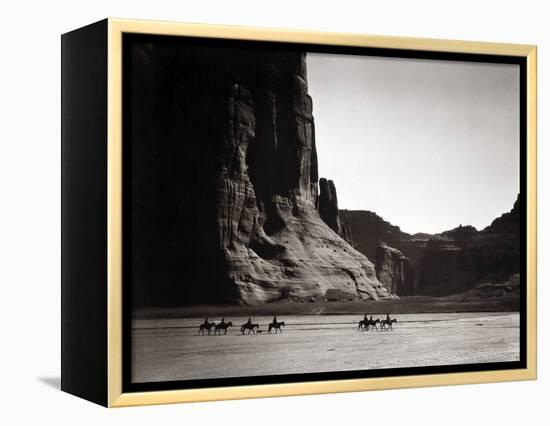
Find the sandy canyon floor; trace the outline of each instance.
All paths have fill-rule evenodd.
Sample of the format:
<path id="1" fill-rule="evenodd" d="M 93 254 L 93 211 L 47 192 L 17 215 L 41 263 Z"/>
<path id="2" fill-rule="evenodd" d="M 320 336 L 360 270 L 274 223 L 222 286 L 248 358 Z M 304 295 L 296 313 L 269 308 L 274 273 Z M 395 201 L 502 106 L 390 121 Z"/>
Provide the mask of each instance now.
<path id="1" fill-rule="evenodd" d="M 235 325 L 224 335 L 196 335 L 201 318 L 134 319 L 132 326 L 132 381 L 136 383 L 181 380 L 340 371 L 512 361 L 520 360 L 520 326 L 519 313 L 489 313 L 447 313 L 394 315 L 399 320 L 392 331 L 357 332 L 357 322 L 363 317 L 358 315 L 293 315 L 281 316 L 277 319 L 286 323 L 281 334 L 267 334 L 267 326 L 272 316 L 253 317 L 253 322 L 260 324 L 261 334 L 241 335 L 240 327 L 248 317 L 225 317 Z M 217 322 L 222 318 L 210 317 Z"/>

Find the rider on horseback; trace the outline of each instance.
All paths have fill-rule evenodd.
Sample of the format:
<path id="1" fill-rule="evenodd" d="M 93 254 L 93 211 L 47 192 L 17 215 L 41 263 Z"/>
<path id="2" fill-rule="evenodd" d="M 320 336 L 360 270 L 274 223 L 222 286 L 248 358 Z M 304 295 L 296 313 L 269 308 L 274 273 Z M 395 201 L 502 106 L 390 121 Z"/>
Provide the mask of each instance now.
<path id="1" fill-rule="evenodd" d="M 286 325 L 284 321 L 278 322 L 276 314 L 273 318 L 273 322 L 268 325 L 268 334 L 271 334 L 271 330 L 274 328 L 275 329 L 275 333 L 280 332 L 282 333 L 281 327 Z"/>
<path id="2" fill-rule="evenodd" d="M 382 328 L 382 330 L 391 330 L 393 329 L 392 324 L 397 322 L 397 320 L 390 317 L 389 313 L 388 313 L 385 320 L 381 322 Z"/>

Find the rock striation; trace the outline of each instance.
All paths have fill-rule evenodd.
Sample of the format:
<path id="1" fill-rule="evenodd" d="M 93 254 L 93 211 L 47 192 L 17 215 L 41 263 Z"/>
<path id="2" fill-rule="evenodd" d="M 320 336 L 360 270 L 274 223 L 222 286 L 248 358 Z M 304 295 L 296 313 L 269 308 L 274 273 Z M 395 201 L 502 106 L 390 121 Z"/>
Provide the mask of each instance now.
<path id="1" fill-rule="evenodd" d="M 341 233 L 342 237 L 346 241 L 353 247 L 354 247 L 353 236 L 350 225 L 347 222 L 343 224 Z"/>
<path id="2" fill-rule="evenodd" d="M 132 51 L 132 101 L 131 198 L 133 217 L 129 232 L 133 241 L 132 281 L 136 286 L 135 303 L 169 305 L 221 302 L 254 304 L 286 298 L 312 298 L 336 292 L 350 298 L 376 300 L 395 296 L 377 279 L 373 263 L 341 237 L 334 182 L 318 179 L 313 103 L 308 93 L 305 53 L 249 49 L 214 48 L 206 42 L 188 45 L 162 44 L 152 46 L 136 43 Z"/>

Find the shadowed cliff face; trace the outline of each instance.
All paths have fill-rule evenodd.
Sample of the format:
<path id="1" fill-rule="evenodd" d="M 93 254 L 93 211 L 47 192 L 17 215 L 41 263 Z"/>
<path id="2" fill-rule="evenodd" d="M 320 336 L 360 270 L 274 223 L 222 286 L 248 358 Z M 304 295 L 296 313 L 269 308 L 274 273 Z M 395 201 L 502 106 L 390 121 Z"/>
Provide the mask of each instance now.
<path id="1" fill-rule="evenodd" d="M 411 235 L 403 232 L 397 227 L 385 221 L 373 212 L 340 210 L 340 219 L 350 226 L 355 248 L 369 257 L 375 259 L 377 276 L 383 284 L 398 295 L 424 295 L 443 296 L 465 292 L 482 282 L 503 283 L 520 271 L 520 195 L 511 210 L 494 220 L 490 226 L 480 232 L 471 226 L 462 226 L 436 235 L 422 234 Z"/>
<path id="2" fill-rule="evenodd" d="M 402 231 L 399 227 L 386 221 L 375 213 L 370 211 L 356 210 L 340 210 L 339 215 L 341 222 L 347 224 L 350 229 L 350 233 L 353 239 L 354 247 L 370 259 L 375 259 L 379 244 L 383 242 L 389 246 L 397 249 L 410 259 L 413 264 L 419 264 L 422 255 L 422 251 L 427 241 L 432 235 L 425 234 L 419 235 L 412 235 Z"/>
<path id="3" fill-rule="evenodd" d="M 425 248 L 419 270 L 418 290 L 419 294 L 438 295 L 446 295 L 459 293 L 468 290 L 483 280 L 496 282 L 505 281 L 511 276 L 520 272 L 520 213 L 519 196 L 511 211 L 494 220 L 492 224 L 480 232 L 470 226 L 461 226 L 450 231 L 445 232 L 431 239 Z"/>
<path id="4" fill-rule="evenodd" d="M 319 183 L 318 211 L 321 218 L 331 229 L 339 235 L 349 244 L 353 247 L 353 239 L 350 226 L 346 223 L 341 223 L 339 213 L 337 194 L 336 187 L 333 181 L 325 178 L 320 178 Z"/>
<path id="5" fill-rule="evenodd" d="M 132 52 L 131 189 L 132 227 L 132 280 L 137 304 L 178 304 L 208 302 L 260 303 L 280 298 L 282 294 L 298 297 L 322 296 L 329 290 L 338 290 L 352 297 L 366 299 L 393 297 L 376 278 L 373 264 L 321 220 L 318 211 L 318 176 L 312 101 L 308 94 L 305 54 L 264 50 L 218 49 L 210 46 L 136 45 Z"/>
<path id="6" fill-rule="evenodd" d="M 403 255 L 400 251 L 385 244 L 381 243 L 378 247 L 375 259 L 376 274 L 380 282 L 386 286 L 390 291 L 399 295 L 411 295 L 415 294 L 415 280 L 414 269 L 409 259 Z"/>
<path id="7" fill-rule="evenodd" d="M 413 235 L 403 232 L 400 228 L 386 221 L 375 213 L 370 211 L 352 210 L 339 210 L 339 216 L 344 226 L 344 232 L 347 241 L 351 241 L 354 247 L 370 259 L 374 259 L 378 278 L 386 287 L 399 296 L 417 295 L 417 271 L 421 261 L 424 249 L 428 241 L 432 236 L 427 234 Z"/>
<path id="8" fill-rule="evenodd" d="M 341 234 L 341 225 L 339 215 L 337 196 L 336 189 L 333 181 L 321 178 L 319 182 L 320 191 L 319 204 L 319 208 L 318 208 L 321 219 L 334 231 L 339 234 Z"/>

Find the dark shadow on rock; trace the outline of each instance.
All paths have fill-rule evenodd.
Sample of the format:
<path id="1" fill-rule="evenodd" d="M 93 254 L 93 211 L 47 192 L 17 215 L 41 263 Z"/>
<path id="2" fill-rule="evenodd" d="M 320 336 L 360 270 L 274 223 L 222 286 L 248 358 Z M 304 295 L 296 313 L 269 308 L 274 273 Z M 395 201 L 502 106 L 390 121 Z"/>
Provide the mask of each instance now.
<path id="1" fill-rule="evenodd" d="M 56 389 L 60 391 L 61 381 L 60 377 L 39 377 L 38 380 L 39 381 L 46 385 Z"/>

